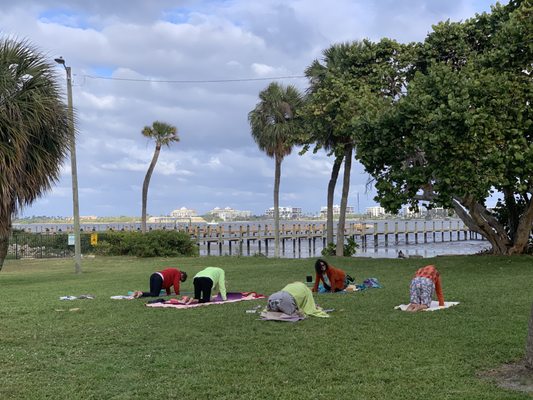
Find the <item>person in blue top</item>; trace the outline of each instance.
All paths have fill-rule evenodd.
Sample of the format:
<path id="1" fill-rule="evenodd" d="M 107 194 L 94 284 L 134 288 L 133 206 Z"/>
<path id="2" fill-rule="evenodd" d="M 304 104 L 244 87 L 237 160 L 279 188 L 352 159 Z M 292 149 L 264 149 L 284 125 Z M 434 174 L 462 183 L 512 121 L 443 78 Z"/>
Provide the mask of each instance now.
<path id="1" fill-rule="evenodd" d="M 200 303 L 205 303 L 211 301 L 211 294 L 214 289 L 217 289 L 223 301 L 227 300 L 227 295 L 225 283 L 225 273 L 223 269 L 216 267 L 207 267 L 195 275 L 193 279 L 194 291 L 194 298 L 189 300 L 187 304 Z"/>

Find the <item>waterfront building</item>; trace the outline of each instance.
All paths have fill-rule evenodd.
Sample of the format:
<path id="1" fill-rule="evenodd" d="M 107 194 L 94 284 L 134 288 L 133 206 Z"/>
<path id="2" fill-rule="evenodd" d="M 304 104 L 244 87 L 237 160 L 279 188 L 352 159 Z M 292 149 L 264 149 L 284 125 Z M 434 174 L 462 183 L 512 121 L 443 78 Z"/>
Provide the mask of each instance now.
<path id="1" fill-rule="evenodd" d="M 298 219 L 302 217 L 302 209 L 298 207 L 279 207 L 279 218 L 288 220 L 293 219 Z M 271 207 L 265 211 L 265 216 L 269 218 L 273 218 L 274 216 L 274 207 Z"/>
<path id="2" fill-rule="evenodd" d="M 252 215 L 251 211 L 246 211 L 236 210 L 229 207 L 222 209 L 216 206 L 215 208 L 207 213 L 207 214 L 223 220 L 224 221 L 232 221 L 237 220 L 243 218 L 248 218 Z"/>
<path id="3" fill-rule="evenodd" d="M 322 206 L 320 212 L 320 217 L 325 219 L 326 217 L 327 219 L 327 206 Z M 333 213 L 334 217 L 340 215 L 340 205 L 333 205 Z M 346 214 L 355 214 L 355 212 L 354 207 L 350 206 L 346 206 Z"/>
<path id="4" fill-rule="evenodd" d="M 385 215 L 385 209 L 382 207 L 378 206 L 375 206 L 371 207 L 367 207 L 365 211 L 365 213 L 371 217 L 380 217 Z"/>
<path id="5" fill-rule="evenodd" d="M 195 217 L 197 216 L 197 212 L 195 210 L 191 209 L 187 209 L 186 207 L 182 207 L 182 208 L 174 210 L 170 213 L 170 216 L 174 218 L 188 218 Z"/>

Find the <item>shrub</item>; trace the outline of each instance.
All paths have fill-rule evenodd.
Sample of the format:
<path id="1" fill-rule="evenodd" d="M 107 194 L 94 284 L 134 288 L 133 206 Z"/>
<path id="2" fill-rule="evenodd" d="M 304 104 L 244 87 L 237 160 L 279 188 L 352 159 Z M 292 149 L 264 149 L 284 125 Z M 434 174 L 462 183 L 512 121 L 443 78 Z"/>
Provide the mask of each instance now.
<path id="1" fill-rule="evenodd" d="M 198 247 L 187 233 L 168 230 L 155 230 L 144 233 L 138 232 L 113 232 L 99 233 L 98 245 L 94 246 L 94 250 L 97 254 L 106 255 L 127 255 L 141 257 L 163 257 L 186 256 L 198 256 L 199 252 Z"/>
<path id="2" fill-rule="evenodd" d="M 350 257 L 356 253 L 356 250 L 359 246 L 355 241 L 353 238 L 348 238 L 345 244 L 344 245 L 344 256 L 346 257 Z M 336 254 L 336 245 L 333 243 L 329 243 L 321 252 L 322 256 L 335 256 Z"/>

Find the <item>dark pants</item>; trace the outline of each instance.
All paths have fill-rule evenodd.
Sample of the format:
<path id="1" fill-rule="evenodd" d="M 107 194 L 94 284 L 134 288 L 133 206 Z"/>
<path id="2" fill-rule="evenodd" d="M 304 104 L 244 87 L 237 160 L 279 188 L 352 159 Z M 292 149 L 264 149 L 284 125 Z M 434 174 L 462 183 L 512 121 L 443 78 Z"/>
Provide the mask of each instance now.
<path id="1" fill-rule="evenodd" d="M 158 274 L 157 273 L 153 273 L 150 277 L 150 292 L 143 292 L 142 296 L 140 297 L 156 297 L 160 296 L 161 288 L 162 290 L 163 281 L 162 277 Z"/>
<path id="2" fill-rule="evenodd" d="M 194 291 L 194 298 L 198 300 L 201 303 L 209 302 L 211 298 L 211 293 L 213 286 L 213 282 L 210 278 L 204 277 L 198 277 L 193 279 Z"/>

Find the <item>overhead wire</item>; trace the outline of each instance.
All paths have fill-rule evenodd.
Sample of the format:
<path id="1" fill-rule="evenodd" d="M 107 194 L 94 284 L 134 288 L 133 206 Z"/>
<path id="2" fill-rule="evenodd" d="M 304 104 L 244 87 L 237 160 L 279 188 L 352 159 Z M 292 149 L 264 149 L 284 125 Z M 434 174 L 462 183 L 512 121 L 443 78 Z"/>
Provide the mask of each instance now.
<path id="1" fill-rule="evenodd" d="M 88 75 L 85 74 L 80 76 L 84 77 L 82 78 L 105 80 L 136 82 L 163 83 L 218 83 L 241 82 L 264 81 L 270 80 L 289 79 L 300 79 L 307 77 L 304 75 L 292 75 L 272 77 L 256 78 L 248 78 L 226 79 L 214 79 L 192 80 L 165 80 L 157 79 L 135 78 L 128 78 L 106 77 L 102 76 Z"/>

